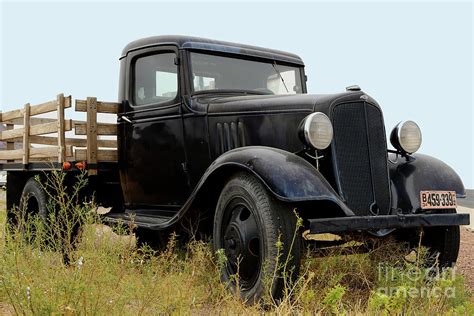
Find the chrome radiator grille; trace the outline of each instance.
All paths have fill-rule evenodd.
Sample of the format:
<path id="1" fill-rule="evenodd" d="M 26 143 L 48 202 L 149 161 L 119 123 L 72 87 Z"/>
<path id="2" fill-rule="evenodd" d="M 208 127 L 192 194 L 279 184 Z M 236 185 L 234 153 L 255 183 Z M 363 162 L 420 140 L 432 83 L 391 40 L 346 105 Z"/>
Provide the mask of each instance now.
<path id="1" fill-rule="evenodd" d="M 332 109 L 331 118 L 334 129 L 333 152 L 333 160 L 340 193 L 346 201 L 347 205 L 358 215 L 365 215 L 388 214 L 390 210 L 390 186 L 387 165 L 387 147 L 383 117 L 380 109 L 373 105 L 364 102 L 338 104 Z"/>

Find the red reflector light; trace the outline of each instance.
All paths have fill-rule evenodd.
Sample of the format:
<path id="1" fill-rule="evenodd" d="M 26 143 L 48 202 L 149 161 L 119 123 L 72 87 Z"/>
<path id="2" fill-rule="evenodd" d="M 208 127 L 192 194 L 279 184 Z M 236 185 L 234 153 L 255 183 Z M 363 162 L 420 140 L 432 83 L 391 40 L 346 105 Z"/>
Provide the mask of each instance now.
<path id="1" fill-rule="evenodd" d="M 84 170 L 86 167 L 86 162 L 79 162 L 75 164 L 75 167 L 80 170 Z"/>

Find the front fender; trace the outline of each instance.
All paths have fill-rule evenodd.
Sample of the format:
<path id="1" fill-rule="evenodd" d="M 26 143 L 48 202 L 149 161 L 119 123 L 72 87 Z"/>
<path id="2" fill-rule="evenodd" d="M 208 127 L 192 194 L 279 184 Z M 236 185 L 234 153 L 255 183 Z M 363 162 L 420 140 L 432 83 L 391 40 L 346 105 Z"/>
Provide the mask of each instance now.
<path id="1" fill-rule="evenodd" d="M 228 151 L 219 157 L 212 163 L 203 176 L 200 182 L 202 184 L 215 174 L 219 174 L 221 170 L 231 168 L 245 170 L 251 173 L 261 181 L 275 197 L 283 201 L 292 202 L 315 201 L 325 200 L 335 203 L 345 214 L 349 216 L 354 214 L 345 204 L 318 170 L 308 162 L 302 158 L 292 153 L 275 148 L 258 146 L 247 146 Z"/>
<path id="2" fill-rule="evenodd" d="M 414 213 L 421 212 L 420 197 L 420 191 L 428 190 L 455 191 L 458 197 L 465 197 L 465 189 L 461 179 L 453 169 L 443 162 L 437 159 L 427 155 L 419 154 L 413 155 L 413 160 L 407 162 L 405 158 L 390 154 L 389 170 L 392 183 L 392 203 L 394 208 L 399 209 L 405 212 L 412 212 Z"/>

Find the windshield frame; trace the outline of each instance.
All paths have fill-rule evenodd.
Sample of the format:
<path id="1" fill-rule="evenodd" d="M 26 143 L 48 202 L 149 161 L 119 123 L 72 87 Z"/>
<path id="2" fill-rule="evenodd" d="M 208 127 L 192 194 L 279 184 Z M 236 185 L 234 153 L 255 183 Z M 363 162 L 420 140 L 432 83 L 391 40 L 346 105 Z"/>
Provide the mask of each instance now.
<path id="1" fill-rule="evenodd" d="M 240 90 L 243 95 L 264 95 L 279 96 L 296 95 L 307 94 L 306 78 L 304 66 L 300 64 L 290 63 L 276 59 L 271 59 L 255 57 L 247 55 L 233 53 L 214 51 L 195 49 L 186 49 L 187 61 L 187 72 L 188 76 L 187 85 L 188 90 L 191 96 L 197 95 L 216 94 L 221 93 L 238 94 Z M 224 57 L 236 59 L 245 60 L 256 62 L 265 63 L 270 65 L 285 66 L 293 67 L 299 70 L 302 93 L 294 94 L 273 94 L 251 93 L 245 93 L 242 89 L 237 89 L 233 92 L 229 89 L 223 89 L 203 90 L 195 91 L 194 89 L 192 64 L 191 55 L 192 53 L 196 53 L 214 56 Z"/>

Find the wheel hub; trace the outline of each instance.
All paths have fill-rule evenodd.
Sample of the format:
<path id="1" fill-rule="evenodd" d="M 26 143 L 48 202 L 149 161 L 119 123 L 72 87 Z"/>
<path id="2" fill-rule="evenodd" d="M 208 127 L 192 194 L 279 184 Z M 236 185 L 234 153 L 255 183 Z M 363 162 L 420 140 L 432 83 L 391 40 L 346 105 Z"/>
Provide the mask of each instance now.
<path id="1" fill-rule="evenodd" d="M 224 252 L 228 260 L 227 268 L 229 269 L 230 274 L 238 274 L 243 284 L 252 284 L 258 275 L 260 268 L 260 241 L 259 234 L 255 218 L 245 206 L 240 205 L 233 209 L 230 219 L 224 232 L 223 241 Z"/>
<path id="2" fill-rule="evenodd" d="M 243 243 L 241 233 L 239 229 L 235 223 L 231 223 L 233 224 L 229 225 L 224 236 L 225 253 L 227 257 L 231 262 L 235 262 L 238 258 L 242 251 L 242 245 Z"/>

